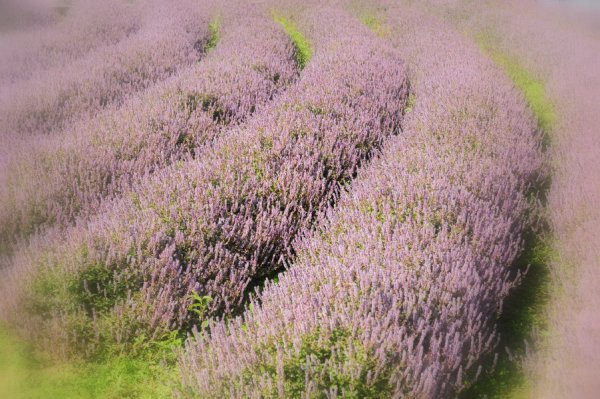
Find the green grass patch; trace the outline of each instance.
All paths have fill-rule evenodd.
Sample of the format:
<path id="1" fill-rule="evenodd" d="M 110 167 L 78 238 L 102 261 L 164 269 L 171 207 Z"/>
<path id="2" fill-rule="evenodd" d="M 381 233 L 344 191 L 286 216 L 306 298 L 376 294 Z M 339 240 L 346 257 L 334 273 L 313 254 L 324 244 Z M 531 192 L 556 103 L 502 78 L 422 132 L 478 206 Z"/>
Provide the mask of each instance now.
<path id="1" fill-rule="evenodd" d="M 313 49 L 309 41 L 298 28 L 294 21 L 276 12 L 273 12 L 273 17 L 275 21 L 281 25 L 294 44 L 296 51 L 296 61 L 300 69 L 304 69 L 313 56 Z"/>
<path id="2" fill-rule="evenodd" d="M 391 31 L 388 25 L 382 21 L 382 19 L 373 14 L 364 12 L 360 17 L 361 22 L 368 27 L 378 36 L 382 37 L 386 37 L 390 35 Z"/>
<path id="3" fill-rule="evenodd" d="M 218 17 L 212 20 L 209 24 L 210 37 L 206 45 L 206 52 L 210 51 L 215 48 L 219 41 L 221 37 L 221 19 Z"/>
<path id="4" fill-rule="evenodd" d="M 378 36 L 383 38 L 391 36 L 392 32 L 390 25 L 386 22 L 387 8 L 383 6 L 358 0 L 352 0 L 347 7 L 351 13 L 358 17 L 359 20 L 373 32 Z"/>
<path id="5" fill-rule="evenodd" d="M 407 114 L 412 112 L 416 104 L 416 96 L 414 93 L 410 92 L 404 109 L 404 113 Z"/>
<path id="6" fill-rule="evenodd" d="M 46 359 L 34 351 L 32 347 L 14 336 L 4 329 L 0 329 L 0 397 L 15 399 L 44 399 L 53 398 L 68 399 L 83 398 L 87 399 L 154 398 L 172 398 L 172 383 L 177 377 L 173 348 L 154 348 L 145 356 L 132 357 L 115 355 L 98 362 L 59 362 Z"/>
<path id="7" fill-rule="evenodd" d="M 502 67 L 518 88 L 521 90 L 537 119 L 539 128 L 546 133 L 549 133 L 556 123 L 557 116 L 553 106 L 546 93 L 544 82 L 521 65 L 517 58 L 505 52 L 497 45 L 498 41 L 494 33 L 490 31 L 485 31 L 476 35 L 476 41 L 481 47 L 492 59 L 497 64 Z"/>
<path id="8" fill-rule="evenodd" d="M 522 269 L 530 265 L 529 271 L 521 283 L 509 296 L 503 307 L 503 311 L 498 321 L 498 329 L 501 339 L 498 349 L 498 360 L 495 368 L 492 368 L 493 362 L 493 354 L 484 363 L 484 373 L 477 382 L 459 396 L 464 399 L 488 397 L 489 398 L 527 398 L 529 393 L 527 378 L 522 369 L 519 361 L 505 352 L 505 347 L 510 348 L 511 354 L 516 357 L 525 355 L 525 341 L 531 342 L 532 333 L 535 329 L 542 334 L 547 331 L 547 320 L 545 316 L 545 310 L 550 298 L 551 277 L 548 265 L 554 255 L 552 246 L 549 240 L 531 234 L 526 240 L 525 250 L 517 261 L 517 266 Z"/>

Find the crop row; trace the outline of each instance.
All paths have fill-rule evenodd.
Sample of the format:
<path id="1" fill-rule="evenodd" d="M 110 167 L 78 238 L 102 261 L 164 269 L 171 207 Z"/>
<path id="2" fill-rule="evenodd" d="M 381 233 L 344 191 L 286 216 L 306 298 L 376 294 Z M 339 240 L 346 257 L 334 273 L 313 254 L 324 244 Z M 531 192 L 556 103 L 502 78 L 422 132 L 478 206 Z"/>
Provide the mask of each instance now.
<path id="1" fill-rule="evenodd" d="M 527 224 L 527 193 L 538 180 L 542 164 L 535 124 L 523 101 L 507 79 L 474 48 L 436 19 L 403 8 L 387 8 L 389 23 L 402 28 L 395 41 L 411 67 L 411 81 L 416 101 L 406 118 L 403 134 L 389 141 L 380 157 L 372 162 L 340 200 L 337 207 L 321 218 L 319 227 L 296 242 L 297 259 L 278 280 L 269 283 L 239 318 L 211 323 L 188 341 L 180 364 L 187 392 L 202 397 L 409 397 L 429 398 L 452 397 L 477 376 L 479 360 L 497 344 L 494 323 L 502 307 L 502 302 L 520 276 L 512 265 L 521 250 L 522 236 Z"/>
<path id="2" fill-rule="evenodd" d="M 0 64 L 0 87 L 14 83 L 19 80 L 31 78 L 35 74 L 52 67 L 61 67 L 83 56 L 90 51 L 100 47 L 117 43 L 140 29 L 144 23 L 150 1 L 126 4 L 118 0 L 98 2 L 87 0 L 75 2 L 69 9 L 67 15 L 55 23 L 8 34 L 0 40 L 0 53 L 4 61 Z"/>
<path id="3" fill-rule="evenodd" d="M 74 120 L 81 119 L 111 105 L 118 105 L 130 95 L 166 78 L 182 68 L 198 61 L 204 55 L 204 47 L 210 39 L 209 22 L 209 9 L 189 0 L 182 0 L 176 5 L 157 5 L 153 16 L 137 32 L 111 46 L 102 47 L 67 65 L 43 72 L 34 78 L 11 86 L 0 98 L 0 136 L 18 137 L 43 133 L 47 134 L 61 130 Z"/>
<path id="4" fill-rule="evenodd" d="M 108 110 L 97 117 L 78 124 L 66 133 L 38 139 L 34 149 L 27 149 L 4 168 L 4 187 L 0 209 L 0 230 L 6 246 L 18 236 L 28 235 L 40 226 L 67 226 L 78 216 L 95 212 L 104 198 L 120 195 L 135 181 L 174 162 L 190 156 L 202 157 L 197 151 L 201 146 L 215 138 L 227 125 L 239 123 L 297 78 L 298 69 L 295 60 L 296 50 L 281 29 L 263 18 L 246 17 L 219 22 L 223 25 L 220 40 L 214 49 L 200 62 L 133 98 L 117 110 Z"/>
<path id="5" fill-rule="evenodd" d="M 93 352 L 106 342 L 128 343 L 141 335 L 150 339 L 159 339 L 170 331 L 189 327 L 207 316 L 235 311 L 251 283 L 282 267 L 290 252 L 290 244 L 299 231 L 310 226 L 316 213 L 335 201 L 341 185 L 352 179 L 361 163 L 370 157 L 386 137 L 398 132 L 407 95 L 407 83 L 402 62 L 395 51 L 372 38 L 366 29 L 357 29 L 357 22 L 347 17 L 325 13 L 312 24 L 309 36 L 315 45 L 315 54 L 299 81 L 242 127 L 232 129 L 220 136 L 199 156 L 152 175 L 135 185 L 134 194 L 112 203 L 104 213 L 60 235 L 35 241 L 29 251 L 22 251 L 15 260 L 2 302 L 16 304 L 17 323 L 25 322 L 25 332 L 50 341 L 54 348 L 64 341 L 73 349 Z M 339 25 L 333 31 L 322 28 L 327 17 L 339 19 Z M 201 299 L 194 305 L 193 297 Z"/>

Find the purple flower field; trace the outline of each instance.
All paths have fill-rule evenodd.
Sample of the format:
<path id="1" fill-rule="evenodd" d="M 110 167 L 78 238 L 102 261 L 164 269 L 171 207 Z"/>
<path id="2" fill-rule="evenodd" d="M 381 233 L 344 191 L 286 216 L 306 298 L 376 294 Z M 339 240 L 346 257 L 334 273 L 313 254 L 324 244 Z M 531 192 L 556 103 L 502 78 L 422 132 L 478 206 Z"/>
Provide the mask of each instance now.
<path id="1" fill-rule="evenodd" d="M 600 320 L 593 310 L 600 299 L 594 267 L 598 263 L 595 226 L 599 182 L 596 98 L 600 94 L 598 61 L 600 12 L 592 6 L 526 2 L 342 0 L 325 4 L 315 1 L 111 0 L 107 1 L 5 0 L 0 7 L 0 398 L 444 398 L 515 397 L 588 399 L 600 394 Z"/>

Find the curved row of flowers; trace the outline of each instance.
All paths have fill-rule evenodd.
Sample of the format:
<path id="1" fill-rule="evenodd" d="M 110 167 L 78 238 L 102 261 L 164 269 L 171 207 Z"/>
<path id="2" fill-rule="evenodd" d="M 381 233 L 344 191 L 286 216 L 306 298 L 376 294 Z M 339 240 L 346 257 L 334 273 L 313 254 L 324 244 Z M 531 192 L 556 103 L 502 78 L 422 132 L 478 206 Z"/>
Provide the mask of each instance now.
<path id="1" fill-rule="evenodd" d="M 70 64 L 43 72 L 33 78 L 11 86 L 0 97 L 0 139 L 50 133 L 62 130 L 71 122 L 92 115 L 108 106 L 121 104 L 125 98 L 171 75 L 182 68 L 196 62 L 203 56 L 205 45 L 209 42 L 211 34 L 209 28 L 210 6 L 201 7 L 192 0 L 180 0 L 175 4 L 158 4 L 143 26 L 138 31 L 113 45 L 101 47 Z"/>
<path id="2" fill-rule="evenodd" d="M 69 225 L 76 217 L 95 212 L 105 198 L 121 195 L 135 181 L 174 162 L 193 155 L 200 157 L 196 150 L 216 137 L 230 125 L 240 123 L 294 81 L 298 74 L 294 47 L 283 31 L 272 22 L 260 17 L 253 17 L 251 12 L 242 18 L 222 17 L 221 38 L 215 48 L 200 62 L 128 101 L 117 110 L 109 110 L 90 120 L 86 120 L 64 133 L 38 139 L 34 148 L 28 148 L 12 158 L 3 170 L 4 187 L 0 195 L 0 231 L 7 246 L 19 236 L 26 236 L 37 228 L 53 225 L 63 227 Z"/>
<path id="3" fill-rule="evenodd" d="M 151 0 L 146 0 L 129 4 L 116 0 L 98 2 L 83 0 L 71 5 L 66 16 L 53 23 L 45 24 L 22 31 L 7 33 L 0 40 L 0 52 L 4 57 L 0 67 L 0 91 L 21 80 L 28 79 L 46 69 L 63 66 L 78 59 L 89 52 L 105 46 L 113 45 L 135 33 L 144 25 Z"/>
<path id="4" fill-rule="evenodd" d="M 231 129 L 199 151 L 201 155 L 150 175 L 134 187 L 132 194 L 105 205 L 104 212 L 62 233 L 47 234 L 19 252 L 4 278 L 2 312 L 5 318 L 22 327 L 22 331 L 47 348 L 91 354 L 101 350 L 106 343 L 128 344 L 141 335 L 156 340 L 173 330 L 184 329 L 197 322 L 197 312 L 205 316 L 234 311 L 254 280 L 282 267 L 290 249 L 290 243 L 301 229 L 310 226 L 316 213 L 335 201 L 341 185 L 352 179 L 358 168 L 388 136 L 398 132 L 407 95 L 407 82 L 402 62 L 395 51 L 374 39 L 351 18 L 332 11 L 316 18 L 307 33 L 315 45 L 315 55 L 298 82 L 240 128 Z M 192 295 L 211 299 L 204 309 L 189 310 Z M 333 31 L 323 23 L 329 16 L 340 22 Z"/>
<path id="5" fill-rule="evenodd" d="M 528 210 L 527 192 L 538 182 L 542 161 L 535 124 L 522 100 L 507 79 L 471 45 L 437 20 L 405 8 L 389 7 L 387 16 L 392 26 L 401 27 L 397 44 L 409 63 L 416 104 L 406 118 L 404 133 L 387 143 L 380 158 L 373 161 L 340 200 L 337 207 L 323 216 L 317 229 L 296 242 L 297 259 L 276 282 L 270 282 L 239 318 L 211 323 L 209 329 L 196 332 L 179 359 L 187 395 L 205 397 L 451 397 L 469 384 L 478 372 L 478 363 L 497 343 L 494 324 L 504 299 L 520 275 L 512 266 L 520 251 Z"/>

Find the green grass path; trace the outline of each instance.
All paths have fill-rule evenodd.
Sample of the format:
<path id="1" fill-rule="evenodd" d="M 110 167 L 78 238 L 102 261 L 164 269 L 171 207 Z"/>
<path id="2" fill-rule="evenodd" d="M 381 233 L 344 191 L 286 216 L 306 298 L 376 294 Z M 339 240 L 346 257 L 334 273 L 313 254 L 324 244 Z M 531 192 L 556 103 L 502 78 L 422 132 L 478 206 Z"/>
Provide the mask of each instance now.
<path id="1" fill-rule="evenodd" d="M 176 368 L 157 361 L 116 356 L 104 362 L 62 363 L 43 361 L 35 357 L 31 348 L 4 330 L 0 328 L 0 399 L 85 399 L 170 398 L 172 389 L 169 382 Z"/>

